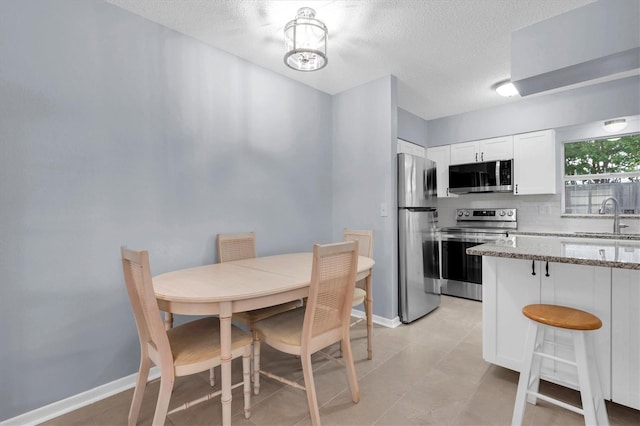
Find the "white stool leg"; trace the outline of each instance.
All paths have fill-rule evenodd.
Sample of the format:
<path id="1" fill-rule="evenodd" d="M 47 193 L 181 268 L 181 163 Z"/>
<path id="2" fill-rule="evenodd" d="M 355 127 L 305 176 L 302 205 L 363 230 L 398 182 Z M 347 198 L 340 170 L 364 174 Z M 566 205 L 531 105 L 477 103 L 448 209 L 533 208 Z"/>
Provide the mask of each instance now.
<path id="1" fill-rule="evenodd" d="M 522 425 L 526 403 L 527 395 L 527 391 L 529 387 L 529 383 L 534 351 L 538 340 L 539 328 L 537 324 L 531 321 L 529 324 L 524 351 L 524 357 L 520 373 L 513 413 L 512 421 L 512 425 Z"/>
<path id="2" fill-rule="evenodd" d="M 526 398 L 527 402 L 533 405 L 536 405 L 538 399 L 535 394 L 539 393 L 540 373 L 542 362 L 542 358 L 535 355 L 535 352 L 543 352 L 544 347 L 543 347 L 547 329 L 546 325 L 536 324 L 537 330 L 533 351 L 534 355 L 532 357 L 530 374 Z"/>
<path id="3" fill-rule="evenodd" d="M 596 365 L 594 357 L 588 355 L 588 349 L 593 349 L 592 345 L 588 345 L 586 340 L 592 336 L 586 336 L 586 332 L 580 331 L 572 331 L 573 337 L 579 384 L 582 403 L 586 425 L 608 425 L 608 418 L 606 414 L 606 409 L 600 389 L 600 384 Z M 597 411 L 601 412 L 600 416 L 597 415 Z"/>
<path id="4" fill-rule="evenodd" d="M 595 351 L 593 335 L 589 334 L 587 337 L 588 358 L 590 371 L 590 376 L 592 379 L 592 387 L 594 390 L 594 396 L 596 400 L 595 408 L 597 421 L 599 425 L 609 426 L 609 420 L 603 393 L 599 376 L 599 373 L 595 356 L 596 352 Z"/>

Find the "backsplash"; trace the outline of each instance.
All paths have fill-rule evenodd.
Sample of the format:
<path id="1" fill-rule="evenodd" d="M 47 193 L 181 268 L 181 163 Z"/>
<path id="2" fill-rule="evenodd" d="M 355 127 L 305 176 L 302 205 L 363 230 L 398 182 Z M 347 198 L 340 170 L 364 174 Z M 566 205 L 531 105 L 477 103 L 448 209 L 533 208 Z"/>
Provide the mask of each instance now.
<path id="1" fill-rule="evenodd" d="M 489 193 L 482 194 L 464 194 L 456 198 L 438 198 L 439 227 L 445 227 L 454 226 L 456 222 L 455 217 L 455 210 L 463 208 L 516 208 L 518 217 L 518 230 L 532 232 L 612 232 L 613 226 L 613 219 L 612 215 L 597 217 L 562 217 L 562 198 L 560 194 L 553 195 L 515 196 L 511 194 Z M 622 229 L 622 233 L 640 233 L 640 218 L 622 217 L 620 222 L 630 227 Z"/>

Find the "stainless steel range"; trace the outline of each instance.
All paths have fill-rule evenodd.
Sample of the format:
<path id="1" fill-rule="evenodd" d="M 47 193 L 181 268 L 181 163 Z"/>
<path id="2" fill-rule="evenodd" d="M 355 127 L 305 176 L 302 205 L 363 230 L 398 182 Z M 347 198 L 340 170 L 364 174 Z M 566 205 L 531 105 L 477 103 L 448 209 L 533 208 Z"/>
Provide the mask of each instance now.
<path id="1" fill-rule="evenodd" d="M 494 241 L 507 236 L 509 231 L 517 229 L 516 208 L 489 208 L 487 209 L 456 209 L 456 226 L 447 228 L 441 229 L 442 271 L 442 285 L 441 292 L 444 294 L 482 301 L 482 256 L 466 255 L 467 248 Z"/>

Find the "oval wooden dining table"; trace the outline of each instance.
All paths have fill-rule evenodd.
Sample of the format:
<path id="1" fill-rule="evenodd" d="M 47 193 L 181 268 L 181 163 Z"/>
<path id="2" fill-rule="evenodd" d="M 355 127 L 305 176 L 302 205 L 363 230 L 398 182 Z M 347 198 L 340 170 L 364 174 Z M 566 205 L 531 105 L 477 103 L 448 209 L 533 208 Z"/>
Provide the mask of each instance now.
<path id="1" fill-rule="evenodd" d="M 161 274 L 153 277 L 153 285 L 158 304 L 161 310 L 175 314 L 192 315 L 219 315 L 221 336 L 221 387 L 222 421 L 223 425 L 231 425 L 231 322 L 233 313 L 262 308 L 307 297 L 310 283 L 312 263 L 312 253 L 292 253 L 213 264 L 178 270 Z M 367 299 L 371 302 L 371 271 L 375 262 L 370 258 L 359 255 L 356 282 L 365 278 Z M 371 304 L 367 302 L 367 328 L 372 327 Z"/>

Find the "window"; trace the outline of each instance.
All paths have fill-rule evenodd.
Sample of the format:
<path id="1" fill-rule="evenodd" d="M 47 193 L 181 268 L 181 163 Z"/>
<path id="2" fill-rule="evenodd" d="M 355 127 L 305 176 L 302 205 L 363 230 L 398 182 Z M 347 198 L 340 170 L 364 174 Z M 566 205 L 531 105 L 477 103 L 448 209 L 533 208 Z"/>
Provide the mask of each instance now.
<path id="1" fill-rule="evenodd" d="M 564 142 L 564 208 L 566 214 L 598 214 L 602 203 L 607 197 L 614 197 L 618 201 L 621 214 L 640 215 L 640 134 L 631 134 L 617 137 L 568 142 Z M 607 213 L 612 213 L 612 203 L 607 203 Z"/>

